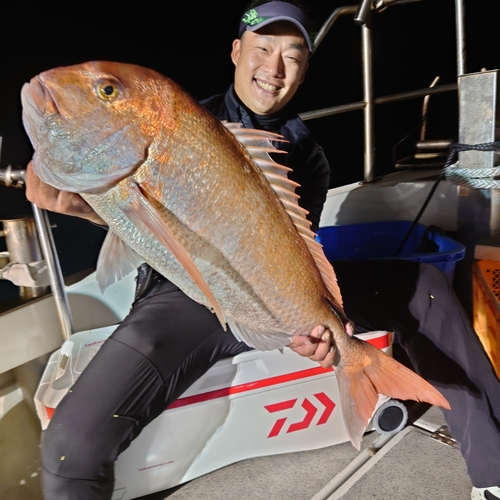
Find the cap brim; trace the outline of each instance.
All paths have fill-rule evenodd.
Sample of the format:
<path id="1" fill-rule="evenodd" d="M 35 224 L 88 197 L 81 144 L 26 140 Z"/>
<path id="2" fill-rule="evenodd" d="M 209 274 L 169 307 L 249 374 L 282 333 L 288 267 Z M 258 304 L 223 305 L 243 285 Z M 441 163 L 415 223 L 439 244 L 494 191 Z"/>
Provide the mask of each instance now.
<path id="1" fill-rule="evenodd" d="M 266 20 L 259 23 L 253 26 L 247 26 L 246 29 L 248 31 L 257 31 L 266 26 L 280 21 L 288 22 L 294 25 L 300 31 L 304 38 L 306 42 L 308 48 L 311 53 L 314 51 L 314 46 L 309 35 L 303 25 L 293 18 L 286 16 L 278 16 Z"/>

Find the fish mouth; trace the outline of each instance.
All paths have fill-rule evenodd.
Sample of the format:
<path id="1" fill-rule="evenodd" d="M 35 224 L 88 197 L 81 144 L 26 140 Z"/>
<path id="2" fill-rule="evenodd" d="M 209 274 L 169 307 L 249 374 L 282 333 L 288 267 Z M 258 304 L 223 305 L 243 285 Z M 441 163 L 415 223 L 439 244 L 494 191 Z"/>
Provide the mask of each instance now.
<path id="1" fill-rule="evenodd" d="M 52 114 L 58 113 L 58 108 L 48 88 L 42 81 L 39 76 L 36 76 L 31 79 L 29 83 L 25 83 L 22 88 L 21 96 L 23 107 L 29 106 L 38 116 L 43 117 Z"/>

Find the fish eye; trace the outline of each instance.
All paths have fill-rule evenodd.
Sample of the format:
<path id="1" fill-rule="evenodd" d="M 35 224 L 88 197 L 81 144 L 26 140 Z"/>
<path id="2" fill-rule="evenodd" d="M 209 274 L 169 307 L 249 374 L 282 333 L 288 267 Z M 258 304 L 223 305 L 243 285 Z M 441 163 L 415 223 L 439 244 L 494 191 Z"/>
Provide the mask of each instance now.
<path id="1" fill-rule="evenodd" d="M 109 82 L 102 82 L 98 84 L 97 88 L 97 92 L 98 96 L 105 100 L 109 101 L 114 100 L 118 97 L 118 87 L 115 83 Z"/>

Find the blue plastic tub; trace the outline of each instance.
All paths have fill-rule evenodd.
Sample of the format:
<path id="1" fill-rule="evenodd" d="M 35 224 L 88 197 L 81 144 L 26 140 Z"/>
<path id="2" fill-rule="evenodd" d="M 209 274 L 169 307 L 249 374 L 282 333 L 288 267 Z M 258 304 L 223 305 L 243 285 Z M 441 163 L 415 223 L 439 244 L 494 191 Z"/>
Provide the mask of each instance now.
<path id="1" fill-rule="evenodd" d="M 424 238 L 427 242 L 427 248 L 422 247 L 422 240 L 427 227 L 420 224 L 416 225 L 400 253 L 396 255 L 398 249 L 412 223 L 411 221 L 384 221 L 349 225 L 323 227 L 318 230 L 318 237 L 329 261 L 342 260 L 403 259 L 429 263 L 438 268 L 452 281 L 456 262 L 464 258 L 465 252 L 464 245 L 438 232 L 430 230 Z"/>

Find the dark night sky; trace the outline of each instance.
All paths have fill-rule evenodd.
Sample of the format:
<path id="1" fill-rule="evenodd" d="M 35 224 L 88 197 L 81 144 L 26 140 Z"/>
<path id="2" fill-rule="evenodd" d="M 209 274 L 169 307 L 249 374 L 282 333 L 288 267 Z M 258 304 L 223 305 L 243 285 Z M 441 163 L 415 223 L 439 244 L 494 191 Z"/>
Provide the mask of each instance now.
<path id="1" fill-rule="evenodd" d="M 1 166 L 26 164 L 33 152 L 22 127 L 19 93 L 23 83 L 44 69 L 98 59 L 115 60 L 148 66 L 174 79 L 198 99 L 225 91 L 231 81 L 233 69 L 229 56 L 239 17 L 246 3 L 240 0 L 223 0 L 206 4 L 179 2 L 163 2 L 159 10 L 151 4 L 137 2 L 133 11 L 122 3 L 76 3 L 64 10 L 59 7 L 50 7 L 50 2 L 37 3 L 35 8 L 21 2 L 9 4 L 9 15 L 3 14 L 0 35 L 0 134 L 3 138 Z M 429 0 L 425 2 L 392 7 L 374 18 L 374 41 L 375 95 L 380 96 L 428 86 L 438 74 L 442 83 L 455 83 L 454 0 Z M 313 58 L 307 77 L 296 98 L 297 111 L 304 111 L 361 100 L 360 30 L 348 15 L 340 19 Z M 332 186 L 362 180 L 363 165 L 361 112 L 307 122 L 317 141 L 323 145 L 332 166 Z M 466 0 L 467 68 L 469 72 L 500 68 L 500 39 L 498 35 L 500 0 Z M 376 108 L 376 125 L 381 129 L 376 136 L 376 161 L 378 174 L 391 171 L 392 146 L 419 124 L 421 99 Z M 76 237 L 89 224 L 64 217 L 56 217 L 59 228 L 55 231 L 56 243 L 63 242 L 69 250 L 60 250 L 65 271 L 64 259 L 83 245 L 89 247 L 88 260 L 93 260 L 102 235 L 94 228 L 89 230 L 82 245 Z M 456 94 L 445 94 L 431 99 L 429 138 L 455 138 L 457 127 Z M 22 191 L 0 186 L 0 219 L 31 211 Z M 308 2 L 316 8 L 319 20 L 324 20 L 336 7 L 347 4 L 339 0 L 315 0 Z"/>

